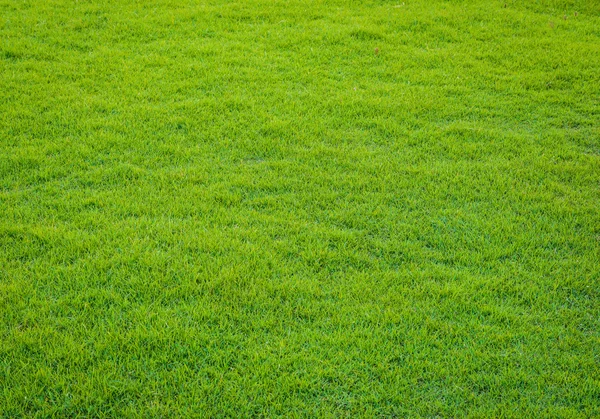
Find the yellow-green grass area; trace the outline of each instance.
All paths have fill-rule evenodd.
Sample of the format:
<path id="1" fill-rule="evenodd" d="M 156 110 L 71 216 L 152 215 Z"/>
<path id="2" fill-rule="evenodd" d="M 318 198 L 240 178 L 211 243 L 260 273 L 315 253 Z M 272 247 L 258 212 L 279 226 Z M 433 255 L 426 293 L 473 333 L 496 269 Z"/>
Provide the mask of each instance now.
<path id="1" fill-rule="evenodd" d="M 0 0 L 0 417 L 528 417 L 600 417 L 600 4 L 596 1 L 419 1 L 176 0 L 124 1 Z"/>

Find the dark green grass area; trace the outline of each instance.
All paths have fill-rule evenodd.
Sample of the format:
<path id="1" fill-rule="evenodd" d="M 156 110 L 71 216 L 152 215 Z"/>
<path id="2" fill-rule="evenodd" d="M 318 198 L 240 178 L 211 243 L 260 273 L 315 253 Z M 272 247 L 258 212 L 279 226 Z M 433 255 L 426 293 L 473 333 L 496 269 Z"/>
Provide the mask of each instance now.
<path id="1" fill-rule="evenodd" d="M 599 417 L 600 406 L 600 4 L 595 1 L 217 1 L 0 1 L 0 417 Z"/>

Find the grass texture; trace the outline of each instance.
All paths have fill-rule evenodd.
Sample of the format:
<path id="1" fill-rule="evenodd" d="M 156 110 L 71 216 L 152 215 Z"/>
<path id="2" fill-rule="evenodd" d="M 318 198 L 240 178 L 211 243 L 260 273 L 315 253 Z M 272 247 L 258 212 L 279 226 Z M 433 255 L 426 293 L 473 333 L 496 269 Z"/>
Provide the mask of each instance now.
<path id="1" fill-rule="evenodd" d="M 248 1 L 192 0 L 120 1 L 0 0 L 0 417 L 600 417 L 600 4 L 595 1 Z"/>

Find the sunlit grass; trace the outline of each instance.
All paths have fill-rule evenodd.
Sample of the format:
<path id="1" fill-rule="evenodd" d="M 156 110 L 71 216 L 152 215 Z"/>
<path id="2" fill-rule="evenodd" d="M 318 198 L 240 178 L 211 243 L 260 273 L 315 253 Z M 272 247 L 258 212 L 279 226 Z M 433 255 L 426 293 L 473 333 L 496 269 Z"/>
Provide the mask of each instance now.
<path id="1" fill-rule="evenodd" d="M 595 1 L 366 2 L 226 1 L 0 1 L 0 417 L 465 417 L 600 417 L 600 7 Z"/>

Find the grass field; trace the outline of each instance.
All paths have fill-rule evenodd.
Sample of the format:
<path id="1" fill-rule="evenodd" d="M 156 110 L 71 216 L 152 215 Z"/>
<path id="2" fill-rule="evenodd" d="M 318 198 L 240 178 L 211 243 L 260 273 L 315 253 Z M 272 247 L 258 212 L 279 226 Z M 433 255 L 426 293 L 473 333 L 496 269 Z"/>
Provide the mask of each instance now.
<path id="1" fill-rule="evenodd" d="M 596 1 L 257 1 L 191 0 L 121 1 L 0 0 L 0 417 L 600 417 L 600 4 Z"/>

